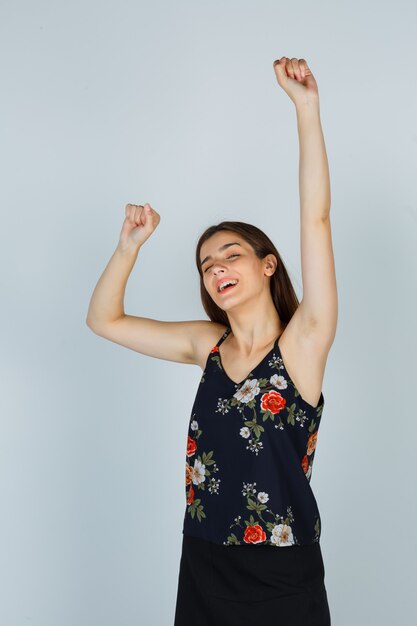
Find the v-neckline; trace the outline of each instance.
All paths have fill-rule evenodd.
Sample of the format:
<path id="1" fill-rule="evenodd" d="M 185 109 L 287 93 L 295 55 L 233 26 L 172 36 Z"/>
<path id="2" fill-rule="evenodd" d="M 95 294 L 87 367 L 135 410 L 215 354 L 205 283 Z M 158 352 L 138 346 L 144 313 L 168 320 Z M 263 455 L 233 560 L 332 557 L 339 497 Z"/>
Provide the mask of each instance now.
<path id="1" fill-rule="evenodd" d="M 282 334 L 282 332 L 274 341 L 273 347 L 269 350 L 253 369 L 249 373 L 242 381 L 238 382 L 234 381 L 227 373 L 224 367 L 220 351 L 220 346 L 231 333 L 231 328 L 229 327 L 226 335 L 223 339 L 218 347 L 218 355 L 221 369 L 228 380 L 234 384 L 234 385 L 239 387 L 246 382 L 246 380 L 250 379 L 254 373 L 266 360 L 276 349 L 279 351 L 278 341 Z"/>

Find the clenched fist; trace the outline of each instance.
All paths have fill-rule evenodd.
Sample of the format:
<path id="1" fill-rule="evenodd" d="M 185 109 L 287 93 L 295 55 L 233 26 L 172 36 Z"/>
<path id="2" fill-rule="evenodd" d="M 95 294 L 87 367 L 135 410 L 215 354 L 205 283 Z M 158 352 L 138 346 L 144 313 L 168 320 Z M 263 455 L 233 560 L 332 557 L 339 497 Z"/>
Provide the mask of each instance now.
<path id="1" fill-rule="evenodd" d="M 133 250 L 138 250 L 154 231 L 160 222 L 160 215 L 153 209 L 149 203 L 143 205 L 127 204 L 125 208 L 125 219 L 120 233 L 119 246 L 124 250 L 132 249 Z"/>
<path id="2" fill-rule="evenodd" d="M 273 62 L 273 66 L 278 83 L 292 100 L 296 106 L 304 104 L 317 103 L 319 97 L 317 83 L 305 59 L 300 59 L 294 58 L 290 59 L 284 56 L 280 59 Z"/>

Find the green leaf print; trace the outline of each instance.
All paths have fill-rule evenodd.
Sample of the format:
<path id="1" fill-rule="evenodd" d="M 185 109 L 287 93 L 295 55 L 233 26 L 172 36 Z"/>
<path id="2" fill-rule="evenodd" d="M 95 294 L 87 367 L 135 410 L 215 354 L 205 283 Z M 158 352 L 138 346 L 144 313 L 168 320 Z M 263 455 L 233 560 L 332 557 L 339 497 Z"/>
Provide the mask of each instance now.
<path id="1" fill-rule="evenodd" d="M 202 505 L 200 505 L 197 510 L 197 515 L 198 521 L 201 521 L 201 518 L 206 518 L 206 516 L 203 510 L 203 509 Z"/>
<path id="2" fill-rule="evenodd" d="M 287 407 L 288 411 L 287 423 L 288 423 L 294 426 L 295 424 L 295 420 L 294 415 L 296 408 L 296 404 L 294 403 L 289 407 Z"/>
<path id="3" fill-rule="evenodd" d="M 186 498 L 188 505 L 186 510 L 191 516 L 193 520 L 196 515 L 199 522 L 206 517 L 204 510 L 204 506 L 201 502 L 201 498 L 197 498 L 193 500 L 195 492 L 198 490 L 205 492 L 209 492 L 210 496 L 219 493 L 221 478 L 216 479 L 212 474 L 217 473 L 219 469 L 213 457 L 214 451 L 202 451 L 201 454 L 197 454 L 199 446 L 198 440 L 203 431 L 200 430 L 193 414 L 190 421 L 191 428 L 196 428 L 193 433 L 189 431 L 187 438 L 186 482 Z M 211 471 L 209 469 L 210 465 Z"/>
<path id="4" fill-rule="evenodd" d="M 259 502 L 253 500 L 248 497 L 247 500 L 248 503 L 247 508 L 251 510 L 255 510 L 259 515 L 259 512 L 267 508 L 267 506 L 266 505 Z"/>
<path id="5" fill-rule="evenodd" d="M 215 463 L 216 462 L 212 459 L 213 451 L 211 451 L 207 453 L 203 452 L 202 457 L 202 463 L 205 465 L 210 465 Z"/>
<path id="6" fill-rule="evenodd" d="M 224 545 L 239 544 L 247 542 L 245 538 L 246 528 L 258 525 L 265 533 L 265 528 L 271 534 L 263 542 L 268 545 L 295 544 L 299 543 L 291 525 L 294 519 L 291 506 L 287 506 L 286 514 L 282 515 L 271 510 L 265 504 L 253 499 L 256 493 L 255 483 L 243 483 L 243 489 L 242 494 L 246 496 L 247 505 L 246 508 L 255 511 L 257 515 L 257 519 L 251 514 L 248 520 L 243 520 L 245 524 L 242 524 L 242 516 L 238 515 L 229 527 L 237 526 L 242 528 L 241 540 L 233 532 L 228 536 L 226 541 L 222 541 Z M 263 518 L 262 511 L 266 511 L 267 514 L 273 518 L 271 521 Z M 269 495 L 264 493 L 263 498 Z M 285 526 L 282 529 L 281 525 Z"/>
<path id="7" fill-rule="evenodd" d="M 254 420 L 244 422 L 245 425 L 252 429 L 258 439 L 260 438 L 261 432 L 264 432 L 264 427 L 256 422 L 256 418 L 252 419 Z"/>

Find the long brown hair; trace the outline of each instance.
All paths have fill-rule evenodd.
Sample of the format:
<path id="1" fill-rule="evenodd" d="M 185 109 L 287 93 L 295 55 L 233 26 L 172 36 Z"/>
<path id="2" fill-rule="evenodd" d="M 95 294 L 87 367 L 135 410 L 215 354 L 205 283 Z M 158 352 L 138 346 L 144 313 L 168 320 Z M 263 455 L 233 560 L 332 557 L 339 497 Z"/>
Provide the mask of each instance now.
<path id="1" fill-rule="evenodd" d="M 196 263 L 200 278 L 200 295 L 204 309 L 210 320 L 228 326 L 229 322 L 226 312 L 217 306 L 207 291 L 203 281 L 203 274 L 200 264 L 200 253 L 201 247 L 206 240 L 219 231 L 231 231 L 236 233 L 252 246 L 258 259 L 262 259 L 269 254 L 275 255 L 277 262 L 277 267 L 270 280 L 270 288 L 272 299 L 280 319 L 286 326 L 299 305 L 299 301 L 296 294 L 283 261 L 274 244 L 262 230 L 253 225 L 238 221 L 224 221 L 218 224 L 208 227 L 199 238 L 196 249 Z"/>

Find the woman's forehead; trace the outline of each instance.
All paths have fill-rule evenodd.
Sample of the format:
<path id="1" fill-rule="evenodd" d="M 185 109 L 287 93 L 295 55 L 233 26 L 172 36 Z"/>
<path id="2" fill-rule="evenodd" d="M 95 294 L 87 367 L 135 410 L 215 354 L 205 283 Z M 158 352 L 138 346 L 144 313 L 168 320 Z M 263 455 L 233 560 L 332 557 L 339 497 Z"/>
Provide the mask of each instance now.
<path id="1" fill-rule="evenodd" d="M 230 246 L 230 244 L 237 244 L 242 247 L 246 247 L 246 242 L 238 235 L 236 233 L 223 231 L 223 232 L 214 234 L 202 244 L 200 251 L 201 253 L 210 254 L 215 253 Z"/>

